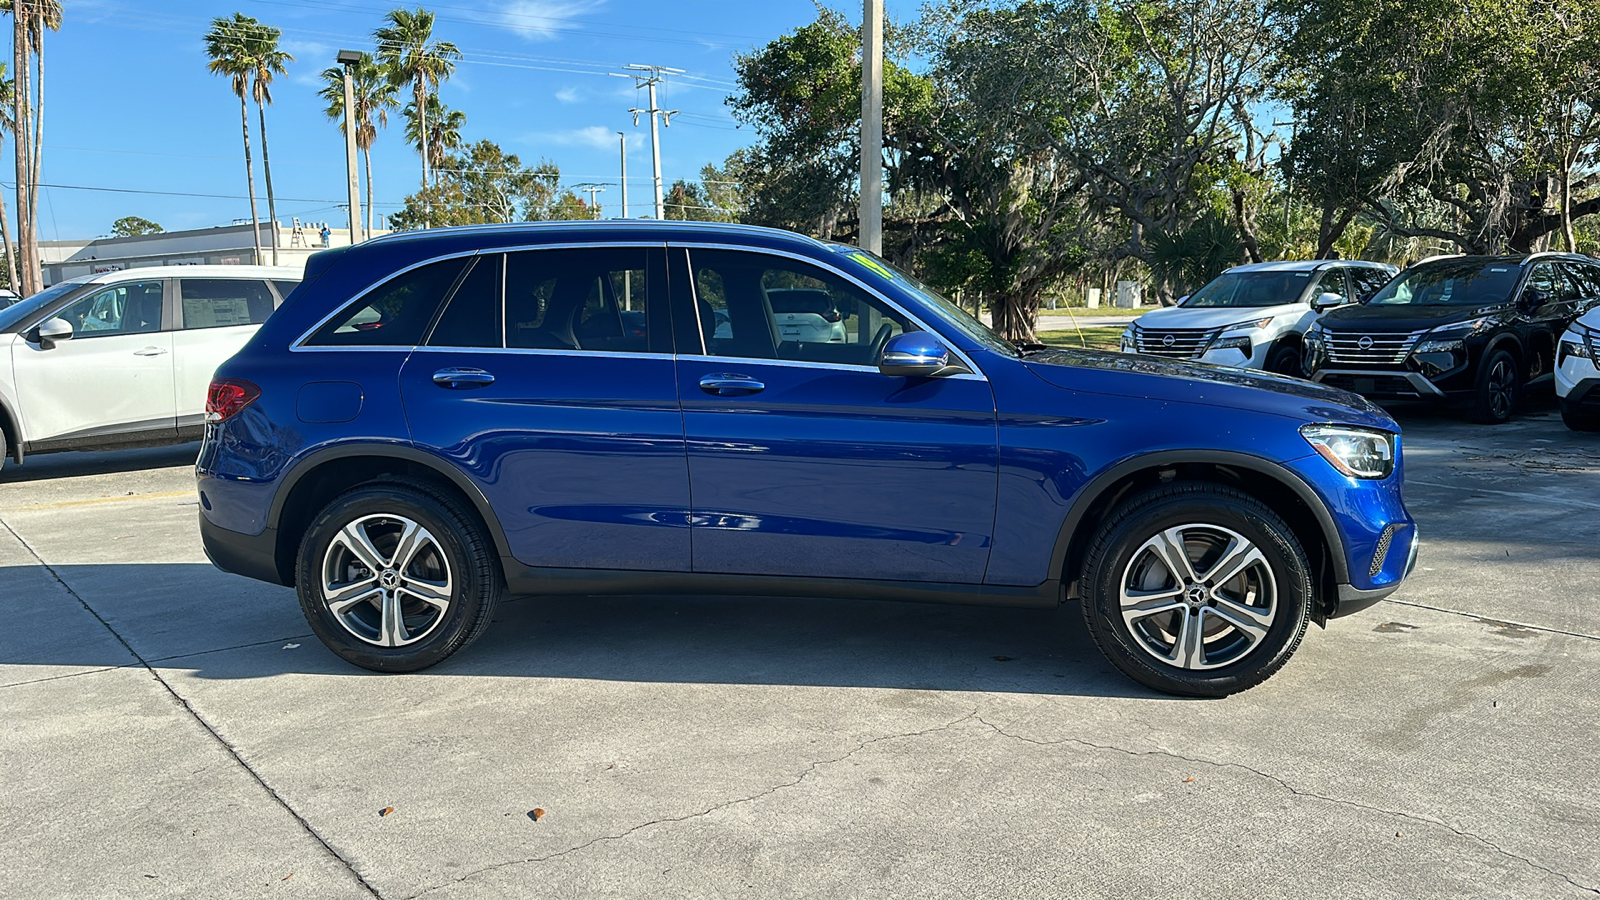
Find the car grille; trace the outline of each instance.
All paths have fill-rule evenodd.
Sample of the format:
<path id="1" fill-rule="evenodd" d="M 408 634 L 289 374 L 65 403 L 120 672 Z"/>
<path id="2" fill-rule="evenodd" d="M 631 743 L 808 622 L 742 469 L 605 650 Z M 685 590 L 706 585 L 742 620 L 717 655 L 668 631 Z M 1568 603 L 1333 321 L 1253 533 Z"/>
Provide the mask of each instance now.
<path id="1" fill-rule="evenodd" d="M 1325 332 L 1323 338 L 1329 361 L 1346 365 L 1397 365 L 1402 364 L 1425 331 L 1418 331 L 1407 334 L 1370 334 Z"/>
<path id="2" fill-rule="evenodd" d="M 1155 330 L 1136 328 L 1135 333 L 1136 348 L 1139 353 L 1182 359 L 1198 358 L 1222 329 L 1175 329 Z"/>
<path id="3" fill-rule="evenodd" d="M 1357 375 L 1325 370 L 1319 379 L 1320 383 L 1366 396 L 1383 396 L 1403 398 L 1419 398 L 1423 396 L 1407 378 L 1396 375 L 1361 374 Z"/>

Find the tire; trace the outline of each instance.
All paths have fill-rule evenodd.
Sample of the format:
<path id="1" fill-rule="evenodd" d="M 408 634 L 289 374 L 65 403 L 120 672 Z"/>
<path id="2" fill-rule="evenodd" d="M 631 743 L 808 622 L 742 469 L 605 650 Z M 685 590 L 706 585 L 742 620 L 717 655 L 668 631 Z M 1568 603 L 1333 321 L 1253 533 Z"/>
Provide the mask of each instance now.
<path id="1" fill-rule="evenodd" d="M 1202 483 L 1179 483 L 1151 490 L 1120 505 L 1108 517 L 1091 543 L 1082 573 L 1083 611 L 1089 632 L 1110 662 L 1129 677 L 1160 692 L 1193 697 L 1221 697 L 1261 684 L 1284 666 L 1306 633 L 1314 594 L 1310 562 L 1296 537 L 1280 517 L 1254 498 L 1231 488 Z M 1167 562 L 1184 567 L 1166 548 L 1165 536 L 1177 536 L 1189 570 L 1203 570 L 1198 582 L 1186 572 L 1175 577 Z M 1125 610 L 1122 597 L 1129 584 L 1142 598 L 1141 610 Z M 1242 568 L 1230 575 L 1217 570 L 1242 560 Z M 1197 645 L 1184 641 L 1186 634 L 1198 637 Z M 1227 578 L 1216 584 L 1207 580 L 1214 575 Z"/>
<path id="2" fill-rule="evenodd" d="M 452 498 L 425 486 L 405 483 L 375 483 L 354 488 L 332 501 L 318 514 L 302 539 L 297 562 L 297 591 L 303 612 L 316 636 L 337 655 L 356 666 L 382 672 L 410 672 L 433 666 L 468 645 L 484 630 L 503 591 L 503 577 L 493 545 L 471 514 Z"/>
<path id="3" fill-rule="evenodd" d="M 1473 398 L 1472 411 L 1473 420 L 1482 424 L 1503 424 L 1509 420 L 1520 404 L 1522 395 L 1522 381 L 1520 369 L 1510 353 L 1503 349 L 1493 351 L 1484 359 L 1479 369 Z"/>
<path id="4" fill-rule="evenodd" d="M 1305 374 L 1303 366 L 1303 355 L 1300 345 L 1292 343 L 1287 343 L 1274 349 L 1269 355 L 1266 361 L 1266 369 L 1271 372 L 1296 377 L 1303 377 Z"/>
<path id="5" fill-rule="evenodd" d="M 1559 404 L 1562 419 L 1565 425 L 1571 430 L 1579 432 L 1600 432 L 1600 416 L 1579 411 L 1568 404 L 1565 398 L 1561 398 Z"/>
<path id="6" fill-rule="evenodd" d="M 3 470 L 10 451 L 8 444 L 8 436 L 4 427 L 0 427 L 0 470 Z"/>

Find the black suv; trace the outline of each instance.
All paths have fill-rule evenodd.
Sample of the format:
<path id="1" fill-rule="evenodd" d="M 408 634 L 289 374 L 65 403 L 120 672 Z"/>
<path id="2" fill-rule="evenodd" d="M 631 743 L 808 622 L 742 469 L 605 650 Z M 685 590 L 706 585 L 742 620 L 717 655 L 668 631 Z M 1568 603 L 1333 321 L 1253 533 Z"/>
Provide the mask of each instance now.
<path id="1" fill-rule="evenodd" d="M 1528 256 L 1460 256 L 1427 260 L 1406 270 L 1365 302 L 1328 312 L 1306 335 L 1306 372 L 1308 378 L 1380 400 L 1391 399 L 1465 402 L 1476 420 L 1492 424 L 1506 421 L 1516 409 L 1525 387 L 1551 378 L 1557 339 L 1575 318 L 1600 303 L 1600 262 L 1577 254 L 1541 253 Z"/>

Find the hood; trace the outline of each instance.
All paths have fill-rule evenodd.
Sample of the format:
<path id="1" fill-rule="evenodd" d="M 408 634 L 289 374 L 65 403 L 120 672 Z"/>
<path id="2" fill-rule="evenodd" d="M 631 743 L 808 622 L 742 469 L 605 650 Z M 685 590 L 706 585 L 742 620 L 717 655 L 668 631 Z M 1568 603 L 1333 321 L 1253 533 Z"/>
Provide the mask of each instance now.
<path id="1" fill-rule="evenodd" d="M 1576 320 L 1577 324 L 1580 324 L 1592 330 L 1600 330 L 1600 306 L 1597 306 Z"/>
<path id="2" fill-rule="evenodd" d="M 1400 432 L 1399 427 L 1387 413 L 1359 395 L 1304 380 L 1254 370 L 1200 363 L 1173 361 L 1146 355 L 1070 349 L 1055 349 L 1030 353 L 1023 362 L 1033 373 L 1046 382 L 1063 389 L 1270 413 L 1307 422 L 1329 422 Z"/>
<path id="3" fill-rule="evenodd" d="M 1298 315 L 1308 311 L 1308 306 L 1297 303 L 1254 308 L 1230 307 L 1195 308 L 1173 307 L 1156 310 L 1139 317 L 1135 322 L 1141 329 L 1214 329 L 1245 321 L 1288 314 Z"/>
<path id="4" fill-rule="evenodd" d="M 1444 325 L 1505 311 L 1507 307 L 1503 305 L 1475 306 L 1438 305 L 1434 306 L 1410 305 L 1356 305 L 1334 309 L 1320 319 L 1323 330 L 1332 332 L 1401 333 L 1435 329 Z"/>

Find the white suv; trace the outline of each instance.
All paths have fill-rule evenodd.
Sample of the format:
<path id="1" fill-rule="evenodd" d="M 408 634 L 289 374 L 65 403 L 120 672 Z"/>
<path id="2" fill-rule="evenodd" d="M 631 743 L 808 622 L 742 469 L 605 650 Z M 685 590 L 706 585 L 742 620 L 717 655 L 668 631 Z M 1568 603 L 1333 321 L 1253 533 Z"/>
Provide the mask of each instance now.
<path id="1" fill-rule="evenodd" d="M 8 456 L 19 464 L 27 453 L 158 445 L 198 439 L 202 432 L 207 391 L 216 367 L 237 352 L 303 277 L 300 268 L 232 265 L 139 268 L 68 279 L 0 311 L 0 466 Z"/>
<path id="2" fill-rule="evenodd" d="M 1144 314 L 1127 327 L 1120 342 L 1123 351 L 1260 369 L 1296 376 L 1302 375 L 1302 337 L 1325 310 L 1372 296 L 1398 272 L 1394 265 L 1355 260 L 1269 261 L 1232 267 L 1173 307 Z"/>
<path id="3" fill-rule="evenodd" d="M 1600 364 L 1600 356 L 1596 355 L 1600 348 L 1600 306 L 1576 320 L 1561 337 L 1558 346 L 1554 379 L 1562 417 L 1567 426 L 1576 431 L 1592 432 L 1600 431 Z"/>

